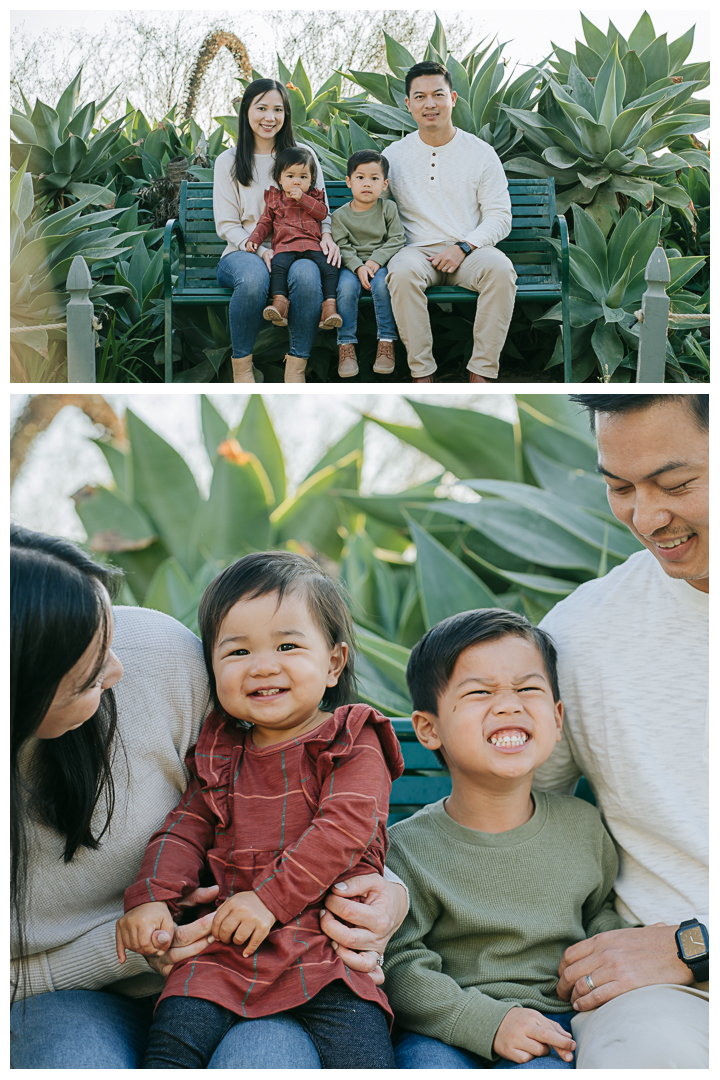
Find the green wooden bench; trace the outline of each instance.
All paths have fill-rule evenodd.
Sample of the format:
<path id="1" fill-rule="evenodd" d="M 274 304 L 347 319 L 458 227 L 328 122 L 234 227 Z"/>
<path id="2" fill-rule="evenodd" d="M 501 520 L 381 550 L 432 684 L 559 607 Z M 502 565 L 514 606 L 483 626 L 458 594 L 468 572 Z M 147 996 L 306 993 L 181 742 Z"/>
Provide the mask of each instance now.
<path id="1" fill-rule="evenodd" d="M 508 237 L 497 245 L 513 262 L 517 275 L 517 301 L 555 303 L 562 300 L 562 327 L 564 378 L 567 383 L 572 381 L 569 305 L 569 256 L 567 224 L 563 215 L 556 214 L 554 180 L 508 180 L 512 209 L 512 231 Z M 216 235 L 212 207 L 212 182 L 181 182 L 179 218 L 168 221 L 165 228 L 163 251 L 165 322 L 165 382 L 172 382 L 172 306 L 228 305 L 233 290 L 217 285 L 216 268 L 226 243 Z M 444 305 L 476 302 L 478 294 L 460 287 L 434 286 L 427 290 L 428 301 Z M 344 181 L 327 181 L 326 194 L 331 212 L 351 199 L 351 194 Z M 173 236 L 177 237 L 179 249 L 179 273 L 174 286 L 171 277 L 171 248 Z M 561 259 L 548 241 L 557 228 L 562 249 Z M 372 303 L 371 296 L 361 297 L 361 303 Z"/>
<path id="2" fill-rule="evenodd" d="M 410 719 L 392 719 L 393 727 L 400 742 L 405 765 L 405 772 L 392 786 L 388 824 L 391 825 L 415 813 L 428 803 L 432 803 L 450 794 L 451 786 L 449 774 L 441 768 L 434 754 L 417 741 Z M 595 799 L 587 781 L 583 776 L 576 786 L 575 795 L 594 804 Z"/>

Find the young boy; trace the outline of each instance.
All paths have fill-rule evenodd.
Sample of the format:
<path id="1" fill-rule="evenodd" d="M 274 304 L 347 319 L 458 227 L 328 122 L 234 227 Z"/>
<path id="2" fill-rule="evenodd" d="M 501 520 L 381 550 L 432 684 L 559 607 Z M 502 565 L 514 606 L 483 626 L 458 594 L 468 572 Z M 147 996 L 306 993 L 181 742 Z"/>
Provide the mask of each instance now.
<path id="1" fill-rule="evenodd" d="M 391 374 L 394 369 L 394 344 L 398 335 L 386 284 L 387 264 L 390 258 L 405 246 L 405 237 L 395 202 L 380 197 L 388 186 L 388 163 L 385 157 L 373 150 L 363 150 L 352 155 L 348 161 L 346 182 L 353 195 L 353 199 L 332 214 L 332 237 L 341 249 L 343 267 L 340 274 L 337 297 L 338 311 L 343 320 L 342 327 L 338 332 L 339 358 L 338 372 L 341 377 L 357 376 L 359 370 L 356 356 L 358 303 L 362 288 L 371 292 L 375 310 L 378 336 L 378 348 L 373 370 L 381 374 Z"/>
<path id="2" fill-rule="evenodd" d="M 499 1067 L 573 1068 L 572 1004 L 557 997 L 558 964 L 566 948 L 596 933 L 628 925 L 614 912 L 612 888 L 619 865 L 615 849 L 596 808 L 574 797 L 530 792 L 534 772 L 549 756 L 561 736 L 563 709 L 558 692 L 555 649 L 548 635 L 515 612 L 492 609 L 461 613 L 442 622 L 423 637 L 412 652 L 406 675 L 414 706 L 413 723 L 419 741 L 446 764 L 452 779 L 452 794 L 392 827 L 388 865 L 410 889 L 410 913 L 389 944 L 385 967 L 387 994 L 403 1034 L 396 1048 L 397 1068 L 483 1068 L 499 1062 Z"/>

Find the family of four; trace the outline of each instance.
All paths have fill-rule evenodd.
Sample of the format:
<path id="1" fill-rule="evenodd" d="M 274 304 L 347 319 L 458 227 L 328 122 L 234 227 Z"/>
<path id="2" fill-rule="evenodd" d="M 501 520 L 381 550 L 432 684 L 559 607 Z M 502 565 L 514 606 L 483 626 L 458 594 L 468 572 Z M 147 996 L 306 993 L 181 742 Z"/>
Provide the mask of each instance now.
<path id="1" fill-rule="evenodd" d="M 387 830 L 390 787 L 404 765 L 390 720 L 355 699 L 353 622 L 333 579 L 304 556 L 278 550 L 245 556 L 217 576 L 206 590 L 197 613 L 202 642 L 172 619 L 152 610 L 110 606 L 118 575 L 70 543 L 19 528 L 12 535 L 12 689 L 11 752 L 13 953 L 12 1061 L 15 1068 L 704 1068 L 708 1067 L 707 797 L 708 403 L 702 395 L 585 395 L 576 399 L 590 411 L 611 510 L 647 548 L 556 606 L 538 628 L 516 612 L 492 609 L 460 613 L 429 630 L 412 651 L 407 673 L 416 736 L 450 771 L 452 794 Z M 581 774 L 591 783 L 598 809 L 571 795 Z"/>
<path id="2" fill-rule="evenodd" d="M 399 335 L 405 345 L 413 382 L 432 382 L 436 365 L 425 289 L 436 284 L 458 285 L 478 293 L 472 351 L 468 364 L 470 383 L 495 380 L 514 305 L 516 276 L 511 260 L 494 246 L 511 232 L 511 206 L 506 177 L 498 156 L 490 145 L 453 125 L 451 114 L 457 98 L 450 74 L 442 64 L 426 60 L 408 69 L 405 101 L 418 130 L 386 147 L 382 154 L 369 150 L 355 152 L 348 161 L 346 181 L 353 199 L 330 216 L 325 198 L 323 172 L 312 147 L 295 144 L 286 87 L 272 79 L 255 80 L 248 86 L 240 103 L 237 146 L 222 153 L 215 162 L 213 199 L 216 231 L 228 243 L 217 269 L 218 284 L 233 289 L 229 312 L 235 382 L 254 382 L 252 351 L 264 318 L 289 330 L 289 351 L 285 359 L 285 382 L 302 382 L 317 328 L 337 329 L 340 377 L 353 377 L 359 370 L 355 351 L 358 301 L 364 289 L 372 294 L 379 340 L 374 371 L 390 375 L 395 367 L 394 343 Z"/>

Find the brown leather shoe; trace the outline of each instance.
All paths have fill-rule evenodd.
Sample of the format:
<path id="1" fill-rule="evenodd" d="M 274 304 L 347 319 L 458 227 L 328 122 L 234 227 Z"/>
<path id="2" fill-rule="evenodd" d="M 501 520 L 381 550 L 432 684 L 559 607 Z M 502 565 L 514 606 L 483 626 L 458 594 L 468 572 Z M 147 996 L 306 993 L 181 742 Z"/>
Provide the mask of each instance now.
<path id="1" fill-rule="evenodd" d="M 264 319 L 273 323 L 278 326 L 287 326 L 287 319 L 289 307 L 289 302 L 287 297 L 280 295 L 274 295 L 272 303 L 264 308 L 263 315 Z"/>
<path id="2" fill-rule="evenodd" d="M 354 343 L 339 344 L 339 356 L 338 373 L 341 378 L 347 378 L 355 376 L 359 371 Z"/>
<path id="3" fill-rule="evenodd" d="M 413 383 L 434 383 L 434 379 L 432 374 L 427 376 L 417 378 L 413 377 L 412 380 Z"/>
<path id="4" fill-rule="evenodd" d="M 469 379 L 469 383 L 489 383 L 494 381 L 477 374 L 473 372 L 470 372 Z"/>
<path id="5" fill-rule="evenodd" d="M 342 326 L 342 320 L 337 311 L 336 299 L 325 299 L 322 305 L 319 328 L 326 329 L 332 329 Z"/>
<path id="6" fill-rule="evenodd" d="M 391 374 L 394 370 L 395 366 L 394 347 L 394 341 L 382 340 L 378 342 L 376 358 L 373 367 L 374 372 L 382 374 Z"/>

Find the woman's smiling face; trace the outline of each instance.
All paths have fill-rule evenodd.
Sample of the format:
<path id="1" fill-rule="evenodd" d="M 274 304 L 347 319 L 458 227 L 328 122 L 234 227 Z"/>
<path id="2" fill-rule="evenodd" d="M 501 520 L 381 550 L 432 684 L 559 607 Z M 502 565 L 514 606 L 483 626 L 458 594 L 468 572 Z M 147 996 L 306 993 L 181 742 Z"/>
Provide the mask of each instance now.
<path id="1" fill-rule="evenodd" d="M 253 742 L 260 746 L 273 744 L 310 731 L 325 718 L 319 707 L 327 687 L 336 685 L 347 658 L 347 647 L 344 643 L 331 646 L 315 620 L 301 590 L 285 594 L 280 603 L 277 593 L 240 601 L 231 608 L 221 624 L 213 651 L 213 666 L 219 703 L 228 715 L 254 724 Z"/>
<path id="2" fill-rule="evenodd" d="M 276 90 L 271 90 L 254 98 L 249 107 L 247 115 L 249 125 L 255 137 L 257 151 L 263 145 L 265 153 L 270 153 L 274 145 L 275 138 L 279 133 L 285 121 L 285 110 L 281 94 Z"/>

